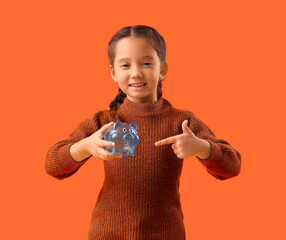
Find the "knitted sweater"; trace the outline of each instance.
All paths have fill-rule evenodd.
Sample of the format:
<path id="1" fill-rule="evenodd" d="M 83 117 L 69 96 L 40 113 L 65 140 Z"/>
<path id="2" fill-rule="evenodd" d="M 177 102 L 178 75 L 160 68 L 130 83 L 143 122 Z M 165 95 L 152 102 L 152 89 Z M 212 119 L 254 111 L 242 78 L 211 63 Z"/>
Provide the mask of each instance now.
<path id="1" fill-rule="evenodd" d="M 47 173 L 55 178 L 63 179 L 72 175 L 89 159 L 88 158 L 78 163 L 71 158 L 69 150 L 70 146 L 80 140 L 89 136 L 102 127 L 106 123 L 119 119 L 123 122 L 130 123 L 134 121 L 138 124 L 138 133 L 140 140 L 134 156 L 104 161 L 105 178 L 93 212 L 89 233 L 89 239 L 104 240 L 138 239 L 151 240 L 167 239 L 185 240 L 185 230 L 183 220 L 183 214 L 181 208 L 179 187 L 183 161 L 174 154 L 170 144 L 157 147 L 153 144 L 159 140 L 182 133 L 182 122 L 187 119 L 190 128 L 197 137 L 207 140 L 211 144 L 212 152 L 211 157 L 206 160 L 197 159 L 205 166 L 207 171 L 215 177 L 221 180 L 239 175 L 241 159 L 240 155 L 228 142 L 216 138 L 212 131 L 190 111 L 185 111 L 174 108 L 167 100 L 160 98 L 157 102 L 140 104 L 134 103 L 127 98 L 117 111 L 102 111 L 98 112 L 78 125 L 76 129 L 65 139 L 54 144 L 47 153 L 45 167 Z"/>

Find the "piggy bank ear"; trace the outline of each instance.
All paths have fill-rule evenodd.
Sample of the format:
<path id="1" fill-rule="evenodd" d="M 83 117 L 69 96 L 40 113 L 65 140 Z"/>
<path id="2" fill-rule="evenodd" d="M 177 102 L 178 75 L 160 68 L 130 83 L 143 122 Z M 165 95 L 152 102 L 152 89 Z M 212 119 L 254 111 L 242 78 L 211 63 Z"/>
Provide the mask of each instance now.
<path id="1" fill-rule="evenodd" d="M 131 126 L 135 129 L 136 129 L 137 132 L 138 130 L 138 125 L 134 122 L 133 122 L 129 125 Z"/>
<path id="2" fill-rule="evenodd" d="M 113 129 L 114 129 L 119 126 L 124 124 L 119 120 L 117 120 L 114 124 Z"/>

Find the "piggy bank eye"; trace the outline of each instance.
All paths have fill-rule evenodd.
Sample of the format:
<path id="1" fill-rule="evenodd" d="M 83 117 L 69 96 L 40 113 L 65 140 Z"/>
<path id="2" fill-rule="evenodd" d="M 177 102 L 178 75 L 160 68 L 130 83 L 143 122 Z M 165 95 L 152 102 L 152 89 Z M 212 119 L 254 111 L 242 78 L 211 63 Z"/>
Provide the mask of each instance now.
<path id="1" fill-rule="evenodd" d="M 134 130 L 133 129 L 129 129 L 130 132 L 133 133 L 134 133 Z"/>
<path id="2" fill-rule="evenodd" d="M 128 130 L 125 128 L 123 128 L 122 131 L 125 132 Z"/>

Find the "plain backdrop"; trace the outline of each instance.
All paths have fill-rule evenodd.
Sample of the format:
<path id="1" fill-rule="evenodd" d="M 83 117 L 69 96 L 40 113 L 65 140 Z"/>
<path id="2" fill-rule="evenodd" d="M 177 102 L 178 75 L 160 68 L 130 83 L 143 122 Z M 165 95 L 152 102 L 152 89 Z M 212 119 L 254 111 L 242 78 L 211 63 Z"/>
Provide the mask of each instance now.
<path id="1" fill-rule="evenodd" d="M 163 97 L 167 99 L 177 108 L 192 111 L 211 128 L 218 138 L 226 139 L 242 155 L 242 169 L 239 176 L 222 182 L 209 175 L 195 157 L 185 159 L 181 177 L 180 192 L 187 240 L 286 239 L 285 226 L 285 87 L 285 7 L 282 1 L 221 0 L 185 1 L 129 1 L 34 1 L 0 1 L 1 43 L 0 47 L 1 111 L 1 216 L 0 239 L 68 239 L 73 240 L 86 239 L 92 212 L 104 179 L 103 162 L 92 157 L 74 176 L 64 180 L 56 180 L 45 173 L 44 162 L 47 151 L 54 143 L 67 137 L 77 124 L 100 110 L 105 110 L 119 89 L 108 74 L 107 44 L 114 33 L 124 26 L 142 24 L 156 28 L 165 39 L 167 46 L 167 60 L 169 64 L 169 71 L 163 83 Z"/>

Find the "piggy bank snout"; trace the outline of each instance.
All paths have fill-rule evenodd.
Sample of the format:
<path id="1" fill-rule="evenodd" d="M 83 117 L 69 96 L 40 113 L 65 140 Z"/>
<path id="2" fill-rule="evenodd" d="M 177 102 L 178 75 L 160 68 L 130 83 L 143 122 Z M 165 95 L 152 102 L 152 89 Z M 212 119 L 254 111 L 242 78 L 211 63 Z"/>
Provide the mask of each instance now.
<path id="1" fill-rule="evenodd" d="M 129 146 L 129 145 L 133 145 L 131 144 L 136 141 L 136 137 L 135 135 L 131 133 L 128 133 L 123 136 L 123 140 L 125 143 L 125 144 Z"/>

